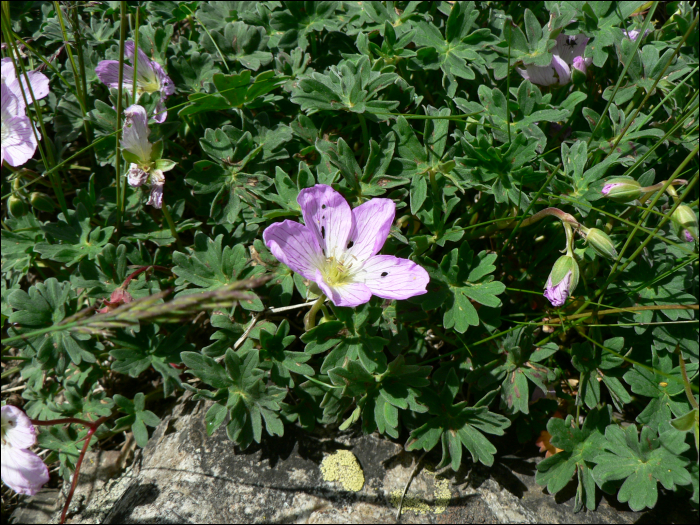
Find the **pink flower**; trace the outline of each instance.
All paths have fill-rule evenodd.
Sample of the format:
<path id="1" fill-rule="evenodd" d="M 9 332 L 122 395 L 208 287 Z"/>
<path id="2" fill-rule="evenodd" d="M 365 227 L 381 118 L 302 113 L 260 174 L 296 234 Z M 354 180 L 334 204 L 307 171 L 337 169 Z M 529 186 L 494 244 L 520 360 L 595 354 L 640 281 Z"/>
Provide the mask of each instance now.
<path id="1" fill-rule="evenodd" d="M 623 30 L 623 32 L 627 38 L 628 38 L 633 41 L 636 41 L 639 36 L 641 32 L 640 30 Z M 648 29 L 644 32 L 644 36 L 645 38 L 650 31 L 652 30 Z"/>
<path id="2" fill-rule="evenodd" d="M 1 133 L 1 142 L 0 165 L 4 160 L 11 166 L 16 167 L 21 166 L 34 156 L 37 145 L 31 121 L 25 114 L 24 107 L 6 84 L 3 81 L 0 85 L 1 113 L 0 117 L 2 122 Z"/>
<path id="3" fill-rule="evenodd" d="M 155 110 L 154 120 L 159 123 L 164 122 L 167 116 L 167 112 L 164 103 L 168 96 L 174 94 L 175 90 L 174 84 L 165 72 L 160 64 L 150 59 L 139 47 L 138 51 L 137 78 L 137 93 L 148 93 L 161 92 L 161 97 Z M 119 61 L 113 60 L 103 60 L 98 64 L 95 71 L 99 79 L 110 88 L 119 88 Z M 123 87 L 129 91 L 133 91 L 134 68 L 126 63 L 123 67 Z M 135 46 L 134 42 L 125 42 L 125 55 L 133 65 L 134 57 Z"/>
<path id="4" fill-rule="evenodd" d="M 354 307 L 369 301 L 373 294 L 386 299 L 405 299 L 426 293 L 426 287 L 429 281 L 428 273 L 412 261 L 389 255 L 377 255 L 387 239 L 395 214 L 395 204 L 390 199 L 374 198 L 351 210 L 346 200 L 337 192 L 327 185 L 317 185 L 312 188 L 305 188 L 300 192 L 297 200 L 301 207 L 305 225 L 289 220 L 273 224 L 264 231 L 263 236 L 265 243 L 275 257 L 305 278 L 315 282 L 336 306 Z"/>
<path id="5" fill-rule="evenodd" d="M 41 459 L 28 449 L 36 443 L 36 431 L 30 420 L 21 409 L 11 405 L 4 405 L 1 410 L 1 432 L 2 440 L 1 469 L 2 481 L 15 492 L 27 495 L 35 495 L 49 479 L 48 469 Z"/>
<path id="6" fill-rule="evenodd" d="M 569 83 L 571 79 L 571 68 L 574 67 L 585 73 L 592 62 L 592 58 L 583 58 L 584 51 L 589 38 L 582 34 L 573 36 L 561 34 L 556 37 L 557 44 L 552 51 L 553 55 L 549 66 L 538 66 L 530 65 L 523 69 L 517 69 L 521 76 L 535 84 L 546 86 L 557 84 L 564 85 Z"/>
<path id="7" fill-rule="evenodd" d="M 30 90 L 25 84 L 25 79 L 23 73 L 21 76 L 21 81 L 17 78 L 15 68 L 10 57 L 4 58 L 0 61 L 0 80 L 8 87 L 11 92 L 18 100 L 18 107 L 15 115 L 24 115 L 25 105 L 22 93 L 23 89 L 27 102 L 31 103 L 32 99 Z M 27 74 L 32 91 L 37 100 L 41 99 L 47 96 L 50 90 L 48 78 L 42 73 L 34 71 L 28 71 Z"/>

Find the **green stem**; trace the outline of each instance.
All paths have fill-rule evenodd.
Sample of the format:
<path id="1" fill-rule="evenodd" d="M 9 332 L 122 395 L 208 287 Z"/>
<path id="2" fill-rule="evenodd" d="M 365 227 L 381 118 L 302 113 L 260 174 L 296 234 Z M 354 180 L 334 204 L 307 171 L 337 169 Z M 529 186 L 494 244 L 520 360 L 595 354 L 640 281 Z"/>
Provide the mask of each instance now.
<path id="1" fill-rule="evenodd" d="M 367 124 L 365 119 L 362 114 L 358 113 L 358 115 L 362 130 L 363 141 L 362 152 L 360 162 L 361 165 L 367 157 L 367 150 L 369 142 L 369 136 Z"/>
<path id="2" fill-rule="evenodd" d="M 307 313 L 304 318 L 304 323 L 305 331 L 309 331 L 316 326 L 316 315 L 318 311 L 326 300 L 325 293 L 320 296 L 312 307 Z"/>
<path id="3" fill-rule="evenodd" d="M 89 144 L 94 140 L 92 125 L 87 116 L 88 96 L 88 87 L 82 43 L 82 34 L 80 30 L 80 20 L 78 16 L 78 10 L 74 6 L 73 13 L 73 31 L 76 42 L 76 48 L 78 59 L 78 64 L 80 71 L 80 76 L 82 84 L 82 99 L 80 103 L 87 143 Z M 94 154 L 89 157 L 91 169 L 94 171 L 96 167 L 96 159 Z M 76 78 L 76 87 L 78 83 Z"/>
<path id="4" fill-rule="evenodd" d="M 120 13 L 121 17 L 120 32 L 119 55 L 118 92 L 116 123 L 116 157 L 115 161 L 116 179 L 116 201 L 117 206 L 116 221 L 116 226 L 117 238 L 119 238 L 121 231 L 121 224 L 123 211 L 122 204 L 122 191 L 125 191 L 125 186 L 122 190 L 121 157 L 121 148 L 120 144 L 121 128 L 122 100 L 124 73 L 124 51 L 126 36 L 127 25 L 126 12 L 127 10 L 126 1 L 122 0 L 120 3 Z"/>
<path id="5" fill-rule="evenodd" d="M 135 43 L 133 66 L 133 75 L 132 84 L 133 104 L 136 104 L 137 100 L 137 73 L 138 63 L 139 39 L 139 7 L 136 3 L 136 17 L 135 26 L 133 30 L 134 36 L 134 45 Z"/>
<path id="6" fill-rule="evenodd" d="M 169 226 L 171 233 L 175 239 L 179 249 L 184 252 L 184 247 L 175 227 L 175 225 L 169 212 L 167 205 L 163 203 L 162 208 L 162 212 Z"/>

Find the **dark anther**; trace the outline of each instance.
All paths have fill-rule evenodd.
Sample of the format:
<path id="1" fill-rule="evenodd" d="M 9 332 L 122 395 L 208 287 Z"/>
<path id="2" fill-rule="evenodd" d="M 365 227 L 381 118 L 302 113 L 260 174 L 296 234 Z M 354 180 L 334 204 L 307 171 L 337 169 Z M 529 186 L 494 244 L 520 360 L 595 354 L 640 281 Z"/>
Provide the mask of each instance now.
<path id="1" fill-rule="evenodd" d="M 384 277 L 388 275 L 388 272 L 382 272 L 381 275 L 381 277 Z"/>
<path id="2" fill-rule="evenodd" d="M 350 240 L 347 245 L 348 250 L 349 249 L 354 245 L 354 241 Z"/>
<path id="3" fill-rule="evenodd" d="M 325 209 L 326 207 L 326 206 L 324 203 L 322 206 L 322 209 Z"/>
<path id="4" fill-rule="evenodd" d="M 325 239 L 325 228 L 323 225 L 321 228 L 321 233 L 323 238 Z"/>

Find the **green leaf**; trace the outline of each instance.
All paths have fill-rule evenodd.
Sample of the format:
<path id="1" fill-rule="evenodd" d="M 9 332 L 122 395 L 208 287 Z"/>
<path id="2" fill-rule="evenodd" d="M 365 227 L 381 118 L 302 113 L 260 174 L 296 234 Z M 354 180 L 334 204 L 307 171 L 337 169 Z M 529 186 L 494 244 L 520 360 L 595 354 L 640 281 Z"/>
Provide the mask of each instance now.
<path id="1" fill-rule="evenodd" d="M 600 453 L 605 440 L 603 433 L 610 420 L 610 411 L 595 409 L 589 413 L 581 429 L 574 427 L 572 415 L 563 420 L 558 418 L 551 418 L 547 425 L 547 430 L 551 436 L 550 441 L 553 446 L 564 450 L 540 462 L 537 467 L 536 482 L 541 485 L 546 485 L 549 493 L 554 494 L 563 489 L 569 482 L 576 472 L 580 470 L 579 482 L 574 504 L 574 509 L 578 512 L 584 505 L 590 510 L 595 510 L 595 485 L 591 483 L 592 479 L 592 464 Z"/>
<path id="2" fill-rule="evenodd" d="M 658 497 L 657 482 L 661 483 L 667 490 L 674 490 L 677 485 L 687 485 L 691 483 L 690 473 L 684 468 L 690 463 L 686 458 L 676 455 L 677 452 L 663 445 L 656 432 L 649 427 L 644 426 L 638 440 L 637 426 L 631 425 L 623 429 L 615 425 L 609 425 L 605 433 L 605 441 L 602 445 L 606 452 L 602 452 L 592 460 L 597 464 L 593 471 L 593 475 L 599 486 L 614 480 L 625 480 L 618 492 L 618 500 L 622 503 L 628 503 L 633 512 L 655 507 Z"/>
<path id="3" fill-rule="evenodd" d="M 40 242 L 35 247 L 35 251 L 39 253 L 44 257 L 70 266 L 77 263 L 86 256 L 91 260 L 95 259 L 109 241 L 114 231 L 115 227 L 102 227 L 91 228 L 88 212 L 82 204 L 78 204 L 75 211 L 68 210 L 68 219 L 63 214 L 59 214 L 60 222 L 44 224 L 41 229 L 49 236 L 50 242 Z"/>

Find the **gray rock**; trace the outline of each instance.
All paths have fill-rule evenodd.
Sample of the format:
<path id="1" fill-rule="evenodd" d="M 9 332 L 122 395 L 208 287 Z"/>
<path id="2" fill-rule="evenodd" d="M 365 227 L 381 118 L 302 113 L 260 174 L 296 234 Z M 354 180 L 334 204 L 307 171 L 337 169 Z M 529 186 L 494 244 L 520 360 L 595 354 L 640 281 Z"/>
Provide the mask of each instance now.
<path id="1" fill-rule="evenodd" d="M 164 418 L 132 466 L 120 476 L 95 491 L 83 509 L 69 519 L 68 523 L 246 523 L 269 522 L 334 523 L 396 523 L 397 502 L 412 472 L 416 471 L 404 501 L 401 523 L 627 523 L 640 520 L 667 521 L 657 508 L 651 513 L 634 513 L 622 506 L 612 506 L 603 498 L 596 512 L 573 514 L 573 495 L 554 498 L 534 483 L 536 459 L 504 458 L 491 469 L 479 466 L 456 473 L 449 471 L 437 474 L 431 471 L 430 455 L 416 467 L 420 454 L 405 453 L 401 446 L 373 435 L 340 434 L 322 429 L 312 434 L 288 425 L 282 438 L 265 437 L 262 444 L 241 452 L 227 438 L 223 426 L 211 437 L 206 436 L 204 418 L 209 404 L 188 400 L 177 405 L 170 416 Z M 675 522 L 696 522 L 696 515 L 681 510 L 674 517 Z M 352 451 L 361 469 L 352 470 L 355 460 L 345 453 L 334 457 L 338 450 Z M 339 465 L 331 465 L 329 457 L 343 458 Z M 357 485 L 364 479 L 359 491 L 348 490 L 346 486 Z M 329 482 L 332 473 L 348 478 Z M 60 511 L 53 516 L 53 523 L 58 521 Z"/>

